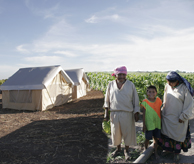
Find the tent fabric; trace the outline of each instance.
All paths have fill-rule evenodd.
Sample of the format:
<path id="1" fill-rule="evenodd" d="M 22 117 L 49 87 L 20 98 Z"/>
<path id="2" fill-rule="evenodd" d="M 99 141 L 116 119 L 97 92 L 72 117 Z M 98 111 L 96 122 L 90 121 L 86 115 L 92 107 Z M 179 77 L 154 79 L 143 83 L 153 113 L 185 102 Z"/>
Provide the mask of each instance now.
<path id="1" fill-rule="evenodd" d="M 87 92 L 88 86 L 86 81 L 84 80 L 83 79 L 78 87 L 77 85 L 77 97 L 81 97 L 87 94 Z"/>
<path id="2" fill-rule="evenodd" d="M 22 68 L 20 69 L 13 75 L 4 83 L 0 86 L 1 90 L 22 90 L 31 89 L 29 90 L 38 89 L 42 89 L 48 86 L 53 78 L 54 78 L 59 71 L 61 71 L 64 78 L 68 84 L 74 84 L 73 82 L 63 70 L 61 66 L 50 66 L 46 67 L 40 67 Z"/>
<path id="3" fill-rule="evenodd" d="M 88 84 L 88 82 L 89 82 L 85 73 L 84 74 L 84 69 L 82 68 L 78 69 L 74 69 L 64 70 L 67 74 L 72 80 L 74 82 L 74 86 L 75 84 L 77 86 L 81 84 L 82 78 L 84 78 Z"/>
<path id="4" fill-rule="evenodd" d="M 72 100 L 72 87 L 67 83 L 66 83 L 61 74 L 58 74 L 47 87 L 43 90 L 43 94 L 42 95 L 44 100 L 45 100 L 43 104 L 42 105 L 45 110 L 52 108 L 52 107 L 61 105 Z"/>
<path id="5" fill-rule="evenodd" d="M 72 80 L 74 84 L 73 91 L 72 90 L 73 99 L 79 98 L 86 95 L 88 90 L 89 90 L 89 82 L 83 68 L 79 68 L 81 69 L 74 69 L 64 70 L 67 74 Z"/>
<path id="6" fill-rule="evenodd" d="M 18 90 L 18 95 L 20 95 L 20 98 L 16 98 L 13 94 L 11 90 L 11 92 L 8 90 L 3 90 L 2 95 L 2 100 L 3 108 L 15 109 L 20 110 L 43 110 L 41 104 L 41 90 L 35 90 L 31 91 L 31 99 L 30 97 L 31 102 L 25 102 L 25 99 L 21 98 L 24 97 L 29 94 L 28 93 L 29 91 L 23 91 L 20 94 L 21 90 Z M 10 101 L 10 96 L 11 98 L 12 96 L 12 101 Z M 15 98 L 14 100 L 13 98 L 14 96 Z"/>
<path id="7" fill-rule="evenodd" d="M 2 85 L 0 86 L 2 91 L 2 100 L 3 108 L 7 108 L 21 110 L 41 110 L 41 111 L 49 109 L 55 106 L 58 106 L 72 100 L 72 90 L 74 83 L 64 71 L 61 66 L 47 66 L 49 67 L 44 67 L 24 68 L 20 69 L 12 76 Z"/>

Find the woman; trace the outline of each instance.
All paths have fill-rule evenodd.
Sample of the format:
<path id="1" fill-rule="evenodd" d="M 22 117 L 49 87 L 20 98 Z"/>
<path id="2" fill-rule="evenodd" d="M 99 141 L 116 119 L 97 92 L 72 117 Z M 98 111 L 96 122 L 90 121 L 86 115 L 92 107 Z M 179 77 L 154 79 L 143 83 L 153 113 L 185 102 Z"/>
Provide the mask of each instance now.
<path id="1" fill-rule="evenodd" d="M 166 154 L 170 152 L 174 153 L 174 160 L 177 161 L 179 160 L 179 155 L 181 151 L 182 148 L 184 152 L 187 152 L 190 147 L 191 149 L 191 138 L 190 133 L 189 124 L 188 120 L 190 119 L 192 115 L 193 103 L 193 99 L 194 91 L 189 82 L 178 74 L 178 73 L 172 71 L 168 73 L 166 77 L 167 81 L 167 83 L 165 87 L 163 104 L 162 115 L 162 127 L 161 131 L 162 135 L 161 139 L 159 139 L 159 145 L 162 146 L 163 150 L 166 150 Z"/>

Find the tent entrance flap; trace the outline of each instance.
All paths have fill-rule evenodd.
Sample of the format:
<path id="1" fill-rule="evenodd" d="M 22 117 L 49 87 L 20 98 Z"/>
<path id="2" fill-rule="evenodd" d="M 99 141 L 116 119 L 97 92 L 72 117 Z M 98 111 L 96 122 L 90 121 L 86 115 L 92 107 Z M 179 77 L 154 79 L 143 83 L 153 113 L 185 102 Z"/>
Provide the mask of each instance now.
<path id="1" fill-rule="evenodd" d="M 56 75 L 49 85 L 44 89 L 43 90 L 42 94 L 43 96 L 43 103 L 42 101 L 43 106 L 43 110 L 49 109 L 55 106 L 58 106 L 63 104 L 67 102 L 72 100 L 72 89 L 70 85 L 71 84 L 66 83 L 66 82 L 61 73 L 60 73 Z"/>

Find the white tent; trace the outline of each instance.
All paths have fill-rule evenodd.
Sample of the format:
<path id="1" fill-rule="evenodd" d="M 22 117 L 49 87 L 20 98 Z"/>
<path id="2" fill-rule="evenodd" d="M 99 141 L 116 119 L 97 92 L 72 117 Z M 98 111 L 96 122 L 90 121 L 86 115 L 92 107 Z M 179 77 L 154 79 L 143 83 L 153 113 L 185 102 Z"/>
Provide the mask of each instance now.
<path id="1" fill-rule="evenodd" d="M 79 68 L 81 69 L 76 69 L 64 70 L 71 79 L 72 80 L 74 84 L 72 96 L 73 99 L 79 98 L 86 95 L 88 90 L 89 90 L 89 82 L 83 68 Z"/>
<path id="2" fill-rule="evenodd" d="M 49 109 L 55 106 L 58 106 L 72 100 L 72 90 L 74 83 L 64 71 L 61 66 L 49 66 L 47 67 L 37 67 L 25 68 L 21 68 L 4 83 L 0 87 L 2 91 L 2 100 L 3 108 L 6 108 L 22 110 L 41 110 L 41 111 Z"/>

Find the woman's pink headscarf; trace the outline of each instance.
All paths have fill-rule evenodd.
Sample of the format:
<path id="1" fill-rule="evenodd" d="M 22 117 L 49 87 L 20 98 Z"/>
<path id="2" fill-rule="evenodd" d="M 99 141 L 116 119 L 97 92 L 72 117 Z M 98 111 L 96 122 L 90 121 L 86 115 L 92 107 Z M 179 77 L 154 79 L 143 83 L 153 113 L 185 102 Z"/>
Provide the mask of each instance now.
<path id="1" fill-rule="evenodd" d="M 116 76 L 117 74 L 122 73 L 127 75 L 127 68 L 124 66 L 120 66 L 122 67 L 118 67 L 114 70 L 114 74 L 113 72 L 112 76 Z"/>

